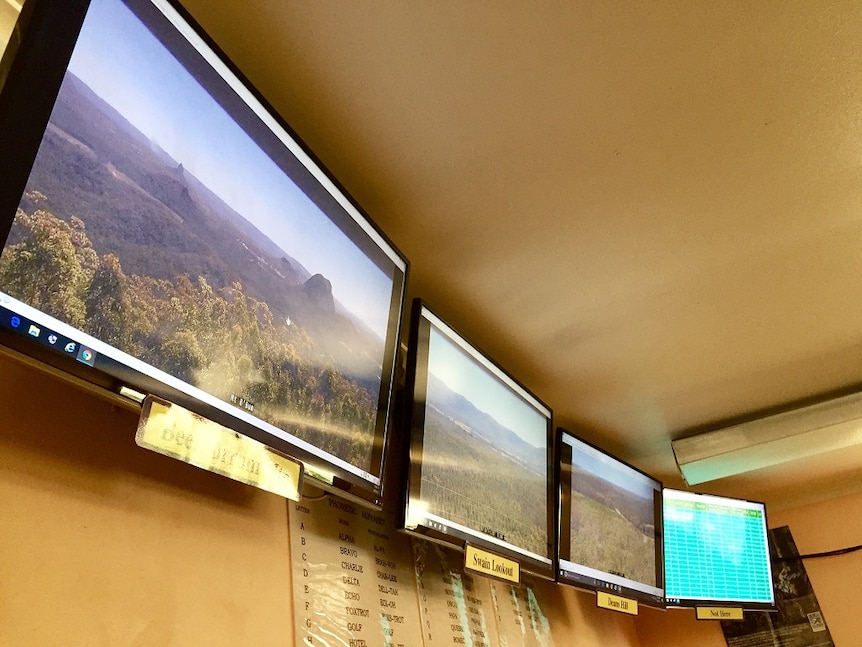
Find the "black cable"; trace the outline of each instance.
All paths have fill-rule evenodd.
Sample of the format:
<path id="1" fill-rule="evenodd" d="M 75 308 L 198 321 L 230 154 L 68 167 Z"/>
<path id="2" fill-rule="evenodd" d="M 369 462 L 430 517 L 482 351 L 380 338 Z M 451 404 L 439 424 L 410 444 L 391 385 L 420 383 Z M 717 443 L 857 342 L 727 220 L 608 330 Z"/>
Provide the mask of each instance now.
<path id="1" fill-rule="evenodd" d="M 772 561 L 779 562 L 793 561 L 797 560 L 822 558 L 838 556 L 851 553 L 862 550 L 862 545 L 858 545 L 850 547 L 817 553 L 804 554 L 796 556 L 776 558 Z"/>

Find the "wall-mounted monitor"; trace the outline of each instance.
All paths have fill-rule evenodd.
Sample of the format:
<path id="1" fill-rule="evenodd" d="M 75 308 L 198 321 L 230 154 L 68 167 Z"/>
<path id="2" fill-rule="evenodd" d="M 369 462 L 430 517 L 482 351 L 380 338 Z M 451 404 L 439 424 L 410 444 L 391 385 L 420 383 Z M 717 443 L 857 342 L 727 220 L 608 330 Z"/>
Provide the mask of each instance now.
<path id="1" fill-rule="evenodd" d="M 701 606 L 720 606 L 741 607 L 748 610 L 770 610 L 775 608 L 775 602 L 767 530 L 765 504 L 745 500 L 664 489 L 664 523 L 666 594 L 668 606 L 694 607 Z"/>
<path id="2" fill-rule="evenodd" d="M 61 2 L 36 2 L 26 35 L 0 96 L 0 241 L 5 241 L 0 260 L 0 333 L 4 344 L 111 390 L 123 385 L 166 398 L 304 461 L 308 478 L 379 507 L 387 431 L 392 417 L 394 367 L 400 332 L 407 267 L 406 260 L 177 3 L 166 0 L 73 0 Z"/>
<path id="3" fill-rule="evenodd" d="M 408 390 L 413 399 L 409 409 L 409 482 L 403 521 L 406 529 L 430 539 L 462 547 L 468 543 L 518 561 L 521 569 L 549 579 L 553 577 L 554 546 L 551 467 L 552 437 L 552 410 L 441 319 L 418 299 L 413 305 L 407 372 Z"/>
<path id="4" fill-rule="evenodd" d="M 557 581 L 588 590 L 602 591 L 632 599 L 649 606 L 664 608 L 664 584 L 662 542 L 662 485 L 659 481 L 563 429 L 558 429 L 556 443 L 558 478 L 559 523 Z"/>

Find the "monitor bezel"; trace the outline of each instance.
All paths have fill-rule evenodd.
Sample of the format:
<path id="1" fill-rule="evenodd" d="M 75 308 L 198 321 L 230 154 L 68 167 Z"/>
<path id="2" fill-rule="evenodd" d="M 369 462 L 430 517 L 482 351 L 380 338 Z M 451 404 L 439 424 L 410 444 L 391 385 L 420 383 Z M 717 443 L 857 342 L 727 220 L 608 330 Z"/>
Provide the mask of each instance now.
<path id="1" fill-rule="evenodd" d="M 378 415 L 384 421 L 375 433 L 370 479 L 333 463 L 324 452 L 311 451 L 265 430 L 242 414 L 233 415 L 152 377 L 126 367 L 101 371 L 44 348 L 37 342 L 6 329 L 0 329 L 0 343 L 30 358 L 115 393 L 123 386 L 162 397 L 257 440 L 305 463 L 307 482 L 375 509 L 383 507 L 388 458 L 387 450 L 395 416 L 396 376 L 405 308 L 409 261 L 283 118 L 177 0 L 144 0 L 149 6 L 166 6 L 197 41 L 186 40 L 194 49 L 206 48 L 227 74 L 232 77 L 280 131 L 295 147 L 295 151 L 285 144 L 285 150 L 298 159 L 320 183 L 320 188 L 345 207 L 368 233 L 369 239 L 394 260 L 393 291 L 385 346 Z M 0 172 L 4 180 L 0 185 L 0 250 L 5 245 L 63 79 L 91 0 L 65 0 L 61 6 L 50 0 L 28 0 L 28 18 L 0 94 Z"/>
<path id="2" fill-rule="evenodd" d="M 642 605 L 660 609 L 665 609 L 665 595 L 656 595 L 619 583 L 613 582 L 614 575 L 584 564 L 576 564 L 570 560 L 565 561 L 584 568 L 590 568 L 608 579 L 593 578 L 584 573 L 574 573 L 564 568 L 563 560 L 560 554 L 563 544 L 563 506 L 567 503 L 571 511 L 571 500 L 564 497 L 562 477 L 563 465 L 563 452 L 562 447 L 564 435 L 609 459 L 621 467 L 647 479 L 657 486 L 656 491 L 658 498 L 654 503 L 655 563 L 657 580 L 660 585 L 655 587 L 665 592 L 665 582 L 663 544 L 663 484 L 660 480 L 563 427 L 558 427 L 555 436 L 555 455 L 557 459 L 555 465 L 557 535 L 556 572 L 556 581 L 588 592 L 600 592 L 635 600 Z"/>
<path id="3" fill-rule="evenodd" d="M 412 302 L 407 358 L 405 388 L 405 443 L 402 498 L 398 507 L 400 528 L 416 536 L 462 550 L 469 544 L 518 562 L 521 571 L 546 580 L 554 580 L 556 545 L 553 468 L 553 413 L 550 407 L 479 348 L 445 321 L 419 297 Z M 490 367 L 528 396 L 524 400 L 547 417 L 546 441 L 547 445 L 546 478 L 546 513 L 547 561 L 536 559 L 526 549 L 502 545 L 500 541 L 474 528 L 464 530 L 449 523 L 421 522 L 407 524 L 411 501 L 417 501 L 421 479 L 424 426 L 425 393 L 416 393 L 423 385 L 417 377 L 428 374 L 427 348 L 423 356 L 419 351 L 421 322 L 424 318 L 423 312 L 428 312 L 435 321 L 435 325 L 440 324 L 444 327 L 443 333 L 471 354 L 480 356 L 486 368 Z"/>

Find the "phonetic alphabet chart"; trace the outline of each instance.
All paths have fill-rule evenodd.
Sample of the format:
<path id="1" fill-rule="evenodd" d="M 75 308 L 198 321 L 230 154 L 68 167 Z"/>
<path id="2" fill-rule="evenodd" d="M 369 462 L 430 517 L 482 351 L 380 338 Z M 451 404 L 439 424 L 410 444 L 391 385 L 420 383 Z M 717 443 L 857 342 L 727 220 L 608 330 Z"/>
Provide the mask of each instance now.
<path id="1" fill-rule="evenodd" d="M 520 586 L 514 586 L 492 580 L 490 589 L 497 620 L 501 647 L 555 647 L 550 628 L 550 621 L 541 609 L 539 588 L 525 578 Z"/>
<path id="2" fill-rule="evenodd" d="M 332 496 L 319 500 L 291 503 L 289 511 L 291 558 L 293 566 L 295 644 L 306 646 L 343 645 L 347 647 L 413 647 L 420 631 L 416 586 L 408 538 L 396 531 L 389 515 L 365 509 Z"/>
<path id="3" fill-rule="evenodd" d="M 424 647 L 458 644 L 477 647 L 554 647 L 549 620 L 542 610 L 540 587 L 527 578 L 518 587 L 489 578 L 471 575 L 463 571 L 463 553 L 426 541 L 413 539 L 413 547 Z"/>
<path id="4" fill-rule="evenodd" d="M 424 647 L 440 645 L 467 645 L 473 647 L 497 647 L 500 643 L 491 596 L 489 579 L 463 573 L 463 554 L 430 542 L 418 539 L 413 541 L 413 549 Z"/>
<path id="5" fill-rule="evenodd" d="M 295 644 L 307 647 L 400 647 L 466 645 L 472 647 L 554 647 L 547 618 L 542 611 L 539 589 L 527 578 L 519 587 L 463 572 L 464 553 L 421 539 L 412 539 L 396 530 L 391 515 L 366 509 L 329 495 L 321 499 L 290 503 L 289 514 L 291 559 L 293 571 Z"/>

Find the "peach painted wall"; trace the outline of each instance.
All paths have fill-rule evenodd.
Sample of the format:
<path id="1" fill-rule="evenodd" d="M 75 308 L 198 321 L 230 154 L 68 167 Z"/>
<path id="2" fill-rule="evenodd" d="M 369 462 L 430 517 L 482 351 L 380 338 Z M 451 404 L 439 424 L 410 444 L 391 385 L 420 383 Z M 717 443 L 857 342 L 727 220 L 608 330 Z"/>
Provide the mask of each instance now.
<path id="1" fill-rule="evenodd" d="M 134 440 L 136 414 L 0 354 L 0 596 L 0 647 L 28 645 L 101 646 L 288 646 L 293 644 L 291 574 L 286 501 L 280 498 L 136 447 Z M 542 595 L 557 647 L 575 644 L 587 647 L 641 647 L 634 619 L 596 608 L 594 596 L 549 583 Z"/>
<path id="2" fill-rule="evenodd" d="M 769 527 L 789 526 L 797 546 L 801 554 L 822 552 L 854 545 L 862 544 L 862 493 L 811 505 L 779 511 L 768 511 Z M 862 632 L 862 619 L 853 605 L 847 603 L 856 599 L 862 579 L 862 552 L 824 559 L 806 560 L 805 565 L 835 645 L 859 645 L 859 637 Z M 718 623 L 696 621 L 692 610 L 674 610 L 663 613 L 647 611 L 638 618 L 637 628 L 642 647 L 727 647 Z"/>
<path id="3" fill-rule="evenodd" d="M 859 596 L 859 590 L 862 583 L 862 551 L 837 557 L 805 560 L 805 566 L 835 644 L 840 646 L 861 644 L 862 640 L 862 618 L 855 603 Z M 821 503 L 769 514 L 770 527 L 789 526 L 797 547 L 802 554 L 822 552 L 862 544 L 862 493 L 835 499 Z"/>
<path id="4" fill-rule="evenodd" d="M 0 646 L 35 645 L 104 646 L 145 645 L 287 645 L 291 630 L 291 574 L 288 556 L 287 513 L 285 500 L 136 447 L 134 440 L 137 416 L 33 369 L 0 357 L 0 590 Z"/>
<path id="5" fill-rule="evenodd" d="M 715 622 L 699 621 L 695 619 L 694 611 L 690 609 L 672 609 L 665 611 L 646 609 L 641 611 L 636 622 L 637 633 L 642 647 L 727 647 L 719 624 Z"/>

